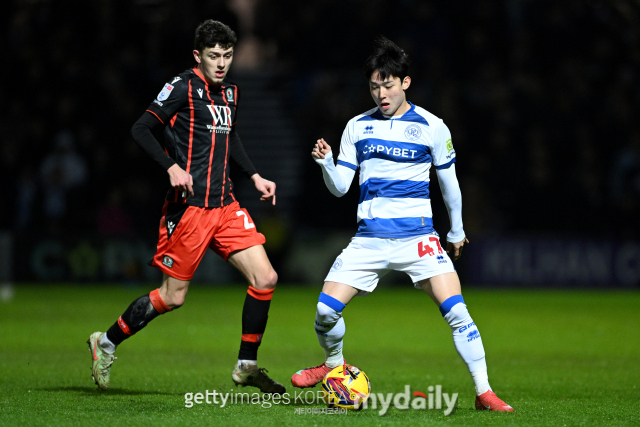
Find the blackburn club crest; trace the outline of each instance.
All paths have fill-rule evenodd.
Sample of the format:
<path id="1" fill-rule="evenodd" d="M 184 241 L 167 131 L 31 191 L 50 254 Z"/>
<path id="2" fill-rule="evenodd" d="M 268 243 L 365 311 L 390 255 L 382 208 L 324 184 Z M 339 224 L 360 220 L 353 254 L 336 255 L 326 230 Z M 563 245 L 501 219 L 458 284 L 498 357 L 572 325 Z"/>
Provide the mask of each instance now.
<path id="1" fill-rule="evenodd" d="M 232 88 L 227 88 L 226 91 L 226 97 L 228 102 L 234 102 L 233 95 L 234 97 L 234 92 Z"/>

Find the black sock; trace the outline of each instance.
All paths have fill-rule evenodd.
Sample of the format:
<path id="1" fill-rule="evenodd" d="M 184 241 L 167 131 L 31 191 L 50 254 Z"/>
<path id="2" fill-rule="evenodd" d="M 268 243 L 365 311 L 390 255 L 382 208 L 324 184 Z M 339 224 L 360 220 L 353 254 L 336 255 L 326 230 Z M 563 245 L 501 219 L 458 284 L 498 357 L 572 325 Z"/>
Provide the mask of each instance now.
<path id="1" fill-rule="evenodd" d="M 267 323 L 270 304 L 274 289 L 264 290 L 259 290 L 249 285 L 243 308 L 242 323 L 242 337 L 238 359 L 245 360 L 257 360 L 257 354 Z"/>
<path id="2" fill-rule="evenodd" d="M 150 293 L 142 296 L 137 299 L 130 305 L 119 319 L 111 326 L 107 332 L 107 338 L 117 346 L 123 341 L 142 329 L 152 320 L 159 315 L 171 310 L 160 297 L 157 289 Z"/>

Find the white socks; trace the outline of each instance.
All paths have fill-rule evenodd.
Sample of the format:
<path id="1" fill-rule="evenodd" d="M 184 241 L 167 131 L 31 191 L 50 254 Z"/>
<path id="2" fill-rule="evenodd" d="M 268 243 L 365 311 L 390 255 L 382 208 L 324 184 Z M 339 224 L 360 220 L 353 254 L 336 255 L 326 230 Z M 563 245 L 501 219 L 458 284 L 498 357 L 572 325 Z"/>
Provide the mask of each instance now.
<path id="1" fill-rule="evenodd" d="M 329 296 L 322 293 L 318 303 L 315 324 L 315 328 L 319 342 L 325 353 L 325 363 L 327 367 L 332 368 L 336 367 L 344 363 L 344 359 L 342 354 L 343 340 L 346 331 L 344 319 L 342 317 L 341 312 L 345 305 Z M 332 304 L 332 307 L 326 304 Z M 340 308 L 339 312 L 336 308 Z"/>
<path id="2" fill-rule="evenodd" d="M 116 349 L 116 345 L 108 339 L 106 331 L 102 337 L 99 343 L 99 344 L 101 348 L 105 353 L 112 354 L 114 353 Z"/>
<path id="3" fill-rule="evenodd" d="M 455 296 L 461 301 L 456 303 L 444 314 L 444 318 L 450 326 L 452 330 L 454 344 L 458 353 L 465 363 L 466 363 L 475 385 L 477 396 L 491 389 L 488 380 L 487 369 L 484 350 L 480 334 L 477 327 L 469 314 L 466 306 L 462 300 L 462 296 Z M 444 306 L 449 300 L 442 304 Z"/>

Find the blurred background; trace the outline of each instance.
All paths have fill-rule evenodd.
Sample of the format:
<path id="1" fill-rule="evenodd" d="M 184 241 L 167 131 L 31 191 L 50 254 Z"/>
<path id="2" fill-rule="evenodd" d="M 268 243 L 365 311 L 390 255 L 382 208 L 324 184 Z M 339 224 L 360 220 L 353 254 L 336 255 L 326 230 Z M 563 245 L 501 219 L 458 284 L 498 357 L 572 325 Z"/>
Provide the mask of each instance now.
<path id="1" fill-rule="evenodd" d="M 24 0 L 2 6 L 2 68 L 0 72 L 0 170 L 5 195 L 0 202 L 0 283 L 33 282 L 157 282 L 162 275 L 145 264 L 155 252 L 160 214 L 169 179 L 134 143 L 128 131 L 169 79 L 193 65 L 193 36 L 196 25 L 209 17 L 229 24 L 240 37 L 229 78 L 239 84 L 243 94 L 238 131 L 260 175 L 277 183 L 277 206 L 263 205 L 248 178 L 232 171 L 237 196 L 267 238 L 266 248 L 282 282 L 319 286 L 333 261 L 356 231 L 357 181 L 347 195 L 338 200 L 329 193 L 309 153 L 316 139 L 323 137 L 337 150 L 346 121 L 374 106 L 361 68 L 377 35 L 385 35 L 407 51 L 413 61 L 407 99 L 441 117 L 450 128 L 457 153 L 457 172 L 462 189 L 464 227 L 470 242 L 457 266 L 465 286 L 638 288 L 640 284 L 640 72 L 640 3 L 626 0 L 557 2 L 524 0 L 495 1 L 322 1 L 210 0 L 64 1 Z M 242 280 L 228 264 L 209 253 L 193 280 L 201 284 L 223 284 Z M 444 239 L 450 226 L 435 177 L 432 173 L 432 200 L 436 229 Z M 391 273 L 382 285 L 409 285 L 409 277 Z"/>

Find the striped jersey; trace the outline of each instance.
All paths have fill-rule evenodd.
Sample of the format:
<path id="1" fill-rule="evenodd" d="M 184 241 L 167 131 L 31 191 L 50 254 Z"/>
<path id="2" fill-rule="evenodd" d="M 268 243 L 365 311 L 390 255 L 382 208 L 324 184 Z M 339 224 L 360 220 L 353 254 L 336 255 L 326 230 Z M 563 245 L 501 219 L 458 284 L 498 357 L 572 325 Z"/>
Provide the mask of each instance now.
<path id="1" fill-rule="evenodd" d="M 210 207 L 218 207 L 225 206 L 235 201 L 232 183 L 229 177 L 229 165 L 230 145 L 239 138 L 235 130 L 239 93 L 237 85 L 226 81 L 219 87 L 209 86 L 200 70 L 193 68 L 181 73 L 166 84 L 147 110 L 154 115 L 164 124 L 164 148 L 168 155 L 184 170 L 192 175 L 194 195 L 183 198 L 181 192 L 173 188 L 169 189 L 166 199 L 170 201 L 184 203 L 191 206 Z"/>
<path id="2" fill-rule="evenodd" d="M 358 229 L 356 236 L 365 237 L 400 238 L 434 233 L 429 193 L 429 172 L 432 164 L 438 169 L 447 168 L 456 161 L 456 154 L 452 146 L 450 131 L 441 119 L 422 108 L 409 103 L 411 108 L 400 117 L 384 117 L 377 107 L 353 118 L 348 122 L 342 137 L 338 165 L 359 171 L 360 196 L 357 215 Z"/>

